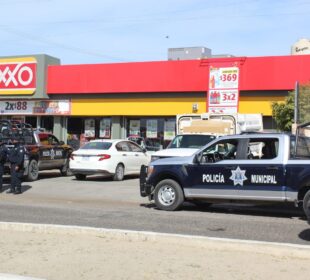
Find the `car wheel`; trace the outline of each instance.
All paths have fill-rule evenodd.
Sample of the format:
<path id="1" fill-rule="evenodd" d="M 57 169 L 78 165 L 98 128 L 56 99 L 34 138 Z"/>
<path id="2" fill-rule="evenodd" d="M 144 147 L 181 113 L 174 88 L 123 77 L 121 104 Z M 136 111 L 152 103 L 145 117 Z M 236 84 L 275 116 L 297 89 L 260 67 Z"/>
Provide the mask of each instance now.
<path id="1" fill-rule="evenodd" d="M 183 191 L 181 187 L 176 181 L 169 179 L 165 179 L 157 184 L 155 188 L 154 199 L 155 199 L 155 203 L 158 208 L 162 210 L 173 211 L 178 210 L 182 205 L 184 201 L 184 196 Z"/>
<path id="2" fill-rule="evenodd" d="M 122 181 L 124 177 L 124 166 L 122 164 L 118 164 L 116 168 L 115 173 L 113 176 L 113 180 L 116 181 Z"/>
<path id="3" fill-rule="evenodd" d="M 67 161 L 60 169 L 61 175 L 64 176 L 71 176 L 72 174 L 72 173 L 69 168 L 69 160 L 67 160 Z"/>
<path id="4" fill-rule="evenodd" d="M 309 225 L 310 223 L 310 191 L 309 189 L 304 197 L 303 202 L 303 209 L 307 217 Z"/>
<path id="5" fill-rule="evenodd" d="M 86 179 L 86 175 L 82 174 L 75 174 L 76 179 L 79 180 L 85 180 Z"/>
<path id="6" fill-rule="evenodd" d="M 36 181 L 38 179 L 39 171 L 38 162 L 34 159 L 32 159 L 29 164 L 28 169 L 28 173 L 26 177 L 26 181 Z"/>

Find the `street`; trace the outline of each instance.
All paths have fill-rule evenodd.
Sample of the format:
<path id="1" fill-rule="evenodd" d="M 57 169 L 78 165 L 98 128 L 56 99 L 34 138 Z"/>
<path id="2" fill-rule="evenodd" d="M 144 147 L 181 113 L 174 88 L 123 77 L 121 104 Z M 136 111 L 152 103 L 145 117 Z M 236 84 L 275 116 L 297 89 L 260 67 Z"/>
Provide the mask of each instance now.
<path id="1" fill-rule="evenodd" d="M 117 229 L 183 234 L 213 237 L 286 243 L 310 245 L 310 229 L 301 210 L 291 205 L 282 204 L 278 205 L 266 206 L 227 204 L 216 205 L 206 208 L 189 203 L 186 203 L 180 211 L 172 212 L 161 211 L 156 209 L 155 205 L 139 195 L 139 181 L 137 177 L 130 177 L 121 182 L 115 182 L 108 178 L 96 177 L 90 177 L 83 181 L 78 181 L 73 177 L 61 177 L 58 170 L 41 172 L 37 182 L 23 182 L 23 194 L 19 195 L 6 194 L 10 178 L 5 177 L 3 190 L 0 194 L 0 222 L 17 222 L 84 226 Z"/>

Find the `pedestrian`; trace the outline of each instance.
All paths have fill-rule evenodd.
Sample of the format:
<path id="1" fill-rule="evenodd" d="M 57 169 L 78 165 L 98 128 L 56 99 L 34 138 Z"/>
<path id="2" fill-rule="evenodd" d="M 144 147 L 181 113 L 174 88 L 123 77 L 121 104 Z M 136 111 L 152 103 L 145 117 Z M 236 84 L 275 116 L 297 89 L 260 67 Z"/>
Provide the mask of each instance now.
<path id="1" fill-rule="evenodd" d="M 6 144 L 1 134 L 0 136 L 0 192 L 2 191 L 3 183 L 4 166 L 7 160 L 8 152 L 8 148 L 7 150 Z"/>
<path id="2" fill-rule="evenodd" d="M 22 179 L 24 171 L 24 165 L 25 149 L 23 145 L 21 143 L 20 139 L 13 137 L 12 141 L 14 145 L 15 146 L 11 148 L 9 152 L 8 157 L 10 164 L 11 181 L 11 185 L 9 190 L 8 193 L 21 194 L 21 187 Z"/>

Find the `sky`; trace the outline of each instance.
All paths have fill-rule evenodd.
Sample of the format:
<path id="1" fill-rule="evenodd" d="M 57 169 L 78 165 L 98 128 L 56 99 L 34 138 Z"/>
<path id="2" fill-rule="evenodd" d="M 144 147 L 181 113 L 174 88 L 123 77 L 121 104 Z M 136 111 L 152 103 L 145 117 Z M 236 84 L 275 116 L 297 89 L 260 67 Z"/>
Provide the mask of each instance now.
<path id="1" fill-rule="evenodd" d="M 213 55 L 222 54 L 230 54 L 236 56 L 265 56 L 290 55 L 291 46 L 298 40 L 302 38 L 310 38 L 310 0 L 220 0 L 214 1 L 204 0 L 85 0 L 0 0 L 0 56 L 7 56 L 37 54 L 46 54 L 59 58 L 62 64 L 85 64 L 153 61 L 167 60 L 168 48 L 191 47 L 206 47 L 211 49 Z"/>

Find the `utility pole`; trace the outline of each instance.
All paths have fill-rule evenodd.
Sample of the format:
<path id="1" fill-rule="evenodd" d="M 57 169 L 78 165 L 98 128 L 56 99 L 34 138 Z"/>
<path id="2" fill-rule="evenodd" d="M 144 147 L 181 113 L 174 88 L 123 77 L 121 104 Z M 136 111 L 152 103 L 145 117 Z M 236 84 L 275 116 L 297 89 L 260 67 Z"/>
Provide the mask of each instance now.
<path id="1" fill-rule="evenodd" d="M 299 83 L 300 82 L 296 81 L 295 86 L 295 93 L 294 108 L 294 122 L 297 126 L 298 120 L 299 122 L 298 117 L 298 105 L 299 89 Z"/>

